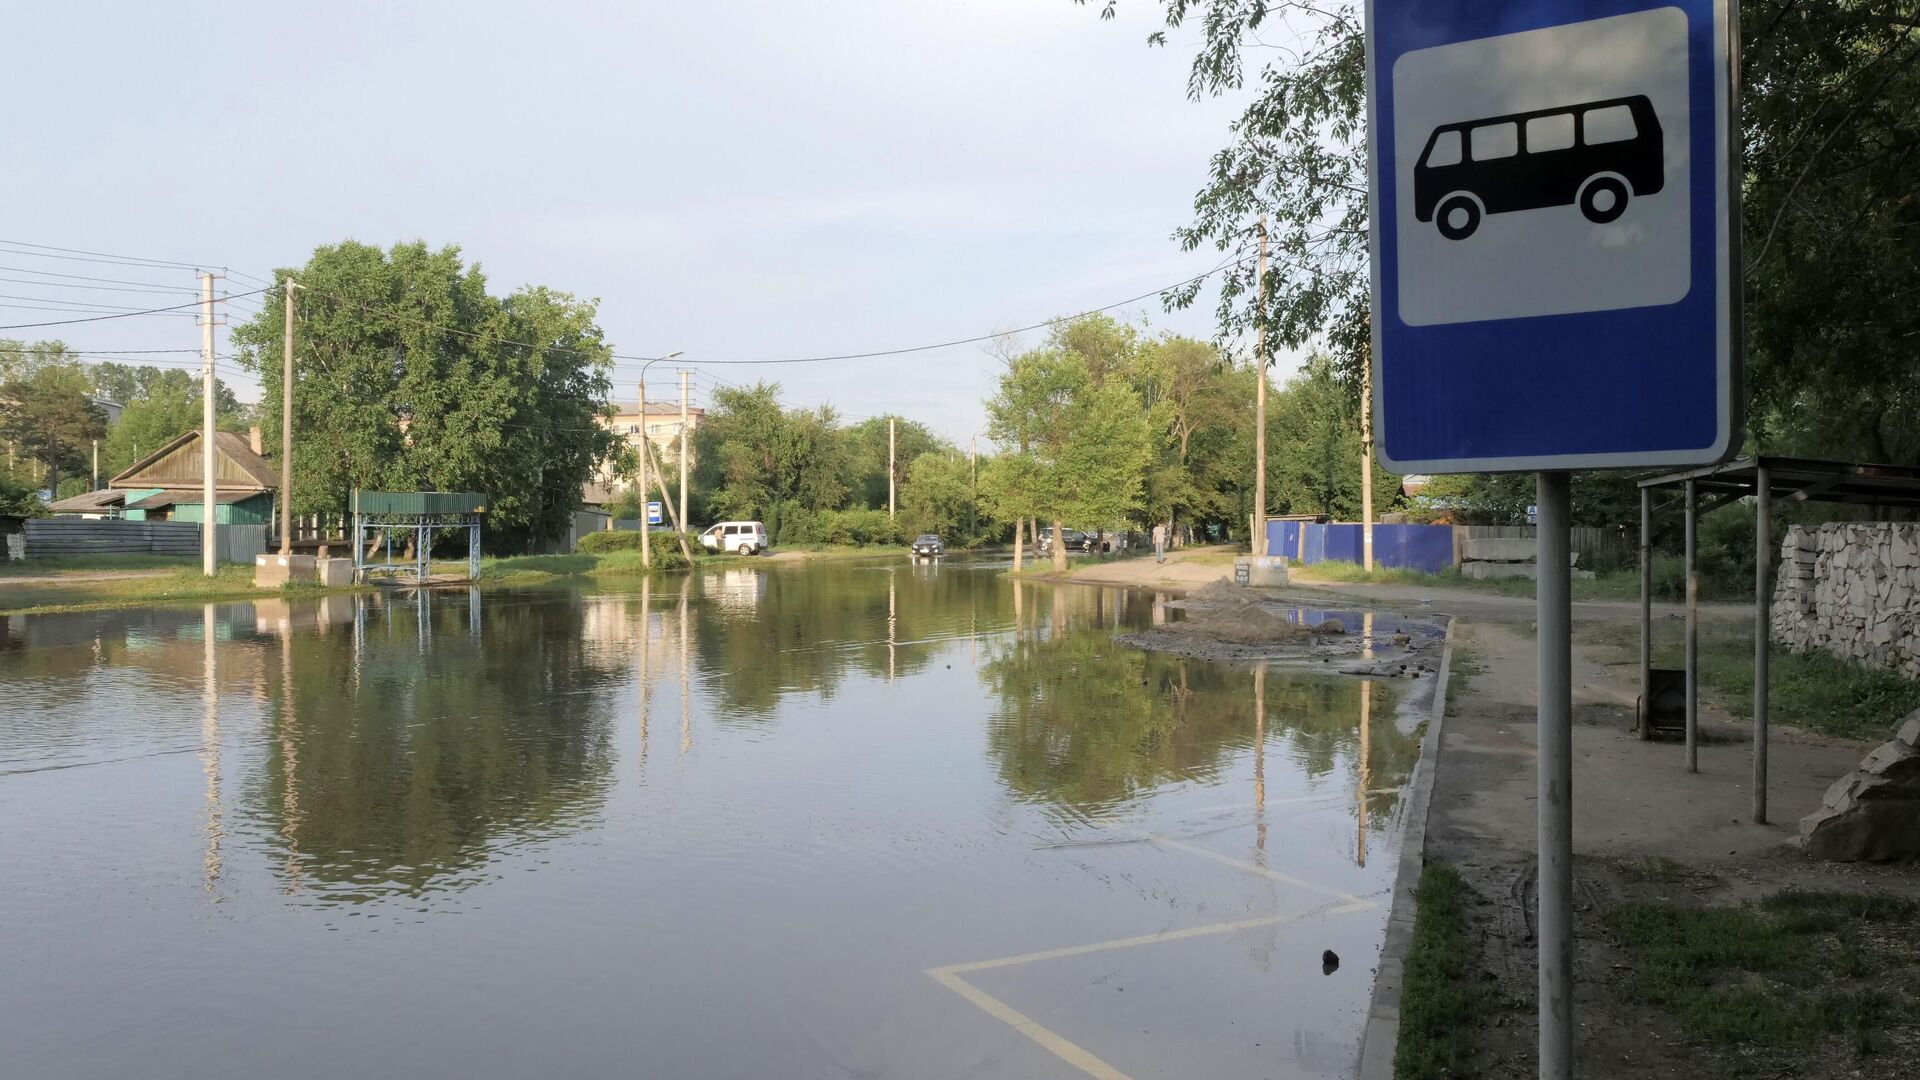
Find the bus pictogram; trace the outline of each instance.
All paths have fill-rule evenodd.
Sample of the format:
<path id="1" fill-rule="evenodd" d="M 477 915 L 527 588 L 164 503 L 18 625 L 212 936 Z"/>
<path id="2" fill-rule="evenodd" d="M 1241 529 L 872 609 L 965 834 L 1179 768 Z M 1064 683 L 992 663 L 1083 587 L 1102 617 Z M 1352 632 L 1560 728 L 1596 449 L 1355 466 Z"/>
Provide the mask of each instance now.
<path id="1" fill-rule="evenodd" d="M 1662 129 L 1649 97 L 1636 95 L 1441 125 L 1433 130 L 1414 169 L 1414 209 L 1418 222 L 1434 222 L 1441 235 L 1457 242 L 1473 235 L 1485 215 L 1575 205 L 1589 221 L 1603 225 L 1623 216 L 1631 199 L 1656 194 L 1664 187 L 1665 169 Z"/>

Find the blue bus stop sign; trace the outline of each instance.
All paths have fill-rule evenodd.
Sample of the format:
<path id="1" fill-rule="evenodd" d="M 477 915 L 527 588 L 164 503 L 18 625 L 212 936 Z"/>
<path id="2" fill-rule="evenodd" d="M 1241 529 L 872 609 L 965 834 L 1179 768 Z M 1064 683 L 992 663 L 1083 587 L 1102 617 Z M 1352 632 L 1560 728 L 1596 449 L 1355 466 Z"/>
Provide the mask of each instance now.
<path id="1" fill-rule="evenodd" d="M 663 509 L 661 501 L 649 501 L 646 505 L 646 519 L 648 525 L 658 525 L 663 523 Z"/>
<path id="2" fill-rule="evenodd" d="M 1367 13 L 1375 393 L 1380 457 L 1395 472 L 1519 471 L 1705 464 L 1732 456 L 1739 438 L 1737 207 L 1732 89 L 1734 26 L 1728 0 L 1688 0 L 1657 6 L 1637 0 L 1370 0 Z"/>

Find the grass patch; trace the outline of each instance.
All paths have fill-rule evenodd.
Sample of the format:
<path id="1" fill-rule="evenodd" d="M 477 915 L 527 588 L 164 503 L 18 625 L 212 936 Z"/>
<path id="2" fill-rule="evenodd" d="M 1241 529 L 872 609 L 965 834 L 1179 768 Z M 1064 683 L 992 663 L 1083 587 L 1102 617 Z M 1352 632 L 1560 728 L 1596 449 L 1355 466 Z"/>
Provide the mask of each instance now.
<path id="1" fill-rule="evenodd" d="M 1456 568 L 1435 574 L 1399 568 L 1379 568 L 1368 572 L 1356 563 L 1324 562 L 1306 566 L 1294 566 L 1293 573 L 1302 580 L 1345 583 L 1404 585 L 1464 589 L 1496 595 L 1531 598 L 1536 595 L 1535 580 L 1522 577 L 1484 579 L 1464 577 Z M 1574 600 L 1628 601 L 1640 598 L 1640 581 L 1637 567 L 1602 572 L 1591 578 L 1576 578 L 1570 583 Z M 1684 601 L 1684 574 L 1681 559 L 1656 556 L 1652 594 L 1655 601 L 1676 602 Z M 1709 579 L 1703 577 L 1702 600 L 1750 598 L 1752 588 L 1719 590 L 1707 588 Z"/>
<path id="2" fill-rule="evenodd" d="M 1770 665 L 1770 719 L 1824 734 L 1861 739 L 1884 739 L 1894 722 L 1920 708 L 1920 684 L 1890 671 L 1858 665 L 1823 652 L 1797 654 L 1775 648 Z M 1751 719 L 1753 685 L 1753 628 L 1749 619 L 1701 619 L 1699 654 L 1702 693 L 1712 704 L 1741 719 Z M 1629 623 L 1602 623 L 1580 627 L 1581 641 L 1618 650 L 1617 662 L 1637 662 L 1639 626 Z M 1661 619 L 1654 622 L 1653 665 L 1678 669 L 1684 662 L 1684 619 Z"/>
<path id="3" fill-rule="evenodd" d="M 1700 908 L 1650 903 L 1624 904 L 1607 913 L 1605 921 L 1634 957 L 1633 989 L 1642 1000 L 1669 1010 L 1690 1034 L 1706 1041 L 1744 1047 L 1800 1047 L 1837 1039 L 1866 1054 L 1891 1023 L 1913 1024 L 1916 988 L 1913 939 L 1920 926 L 1920 902 L 1887 895 L 1789 890 L 1742 906 Z M 1861 944 L 1870 935 L 1876 944 L 1869 949 Z"/>
<path id="4" fill-rule="evenodd" d="M 1406 959 L 1400 1010 L 1400 1026 L 1394 1056 L 1395 1080 L 1421 1080 L 1460 1075 L 1464 1051 L 1461 1038 L 1470 1025 L 1473 1000 L 1466 981 L 1467 953 L 1465 906 L 1471 893 L 1457 872 L 1445 862 L 1428 862 L 1417 888 L 1413 936 Z"/>
<path id="5" fill-rule="evenodd" d="M 0 593 L 0 615 L 44 614 L 101 610 L 124 607 L 253 598 L 317 595 L 330 591 L 311 585 L 293 586 L 278 590 L 256 589 L 253 584 L 254 567 L 242 564 L 221 565 L 213 578 L 202 576 L 196 560 L 191 568 L 177 568 L 171 573 L 152 577 L 31 583 L 6 586 Z"/>
<path id="6" fill-rule="evenodd" d="M 54 576 L 104 571 L 198 568 L 200 559 L 197 555 L 103 554 L 20 560 L 0 562 L 0 578 Z"/>

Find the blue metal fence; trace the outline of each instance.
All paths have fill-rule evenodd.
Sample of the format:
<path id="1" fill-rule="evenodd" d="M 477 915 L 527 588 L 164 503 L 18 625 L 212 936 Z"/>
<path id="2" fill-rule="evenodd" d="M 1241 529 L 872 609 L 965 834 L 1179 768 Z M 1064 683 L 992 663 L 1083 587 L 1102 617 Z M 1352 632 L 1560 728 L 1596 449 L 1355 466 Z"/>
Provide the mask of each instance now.
<path id="1" fill-rule="evenodd" d="M 1363 562 L 1363 527 L 1356 523 L 1314 523 L 1290 520 L 1268 522 L 1269 552 L 1308 565 L 1329 561 Z M 1396 525 L 1378 524 L 1374 526 L 1374 560 L 1377 567 L 1412 569 L 1433 574 L 1454 567 L 1453 525 Z"/>

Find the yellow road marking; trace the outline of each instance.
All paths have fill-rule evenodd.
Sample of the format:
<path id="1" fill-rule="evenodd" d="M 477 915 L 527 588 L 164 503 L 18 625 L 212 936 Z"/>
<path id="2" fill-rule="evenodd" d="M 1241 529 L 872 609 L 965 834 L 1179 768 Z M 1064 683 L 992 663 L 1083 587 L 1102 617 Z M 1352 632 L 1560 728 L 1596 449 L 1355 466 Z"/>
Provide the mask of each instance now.
<path id="1" fill-rule="evenodd" d="M 1377 906 L 1372 902 L 1345 892 L 1311 883 L 1251 862 L 1220 853 L 1160 834 L 1142 833 L 1143 838 L 1157 844 L 1231 866 L 1277 881 L 1316 892 L 1363 907 Z"/>
<path id="2" fill-rule="evenodd" d="M 1205 925 L 927 969 L 926 974 L 1067 1063 L 1097 1080 L 1131 1080 L 1128 1076 L 1090 1052 L 963 978 L 965 973 L 1131 947 L 1201 937 L 1290 922 L 1316 914 L 1335 915 L 1377 906 L 1355 897 L 1343 897 L 1348 902 L 1294 914 L 1259 917 Z"/>

